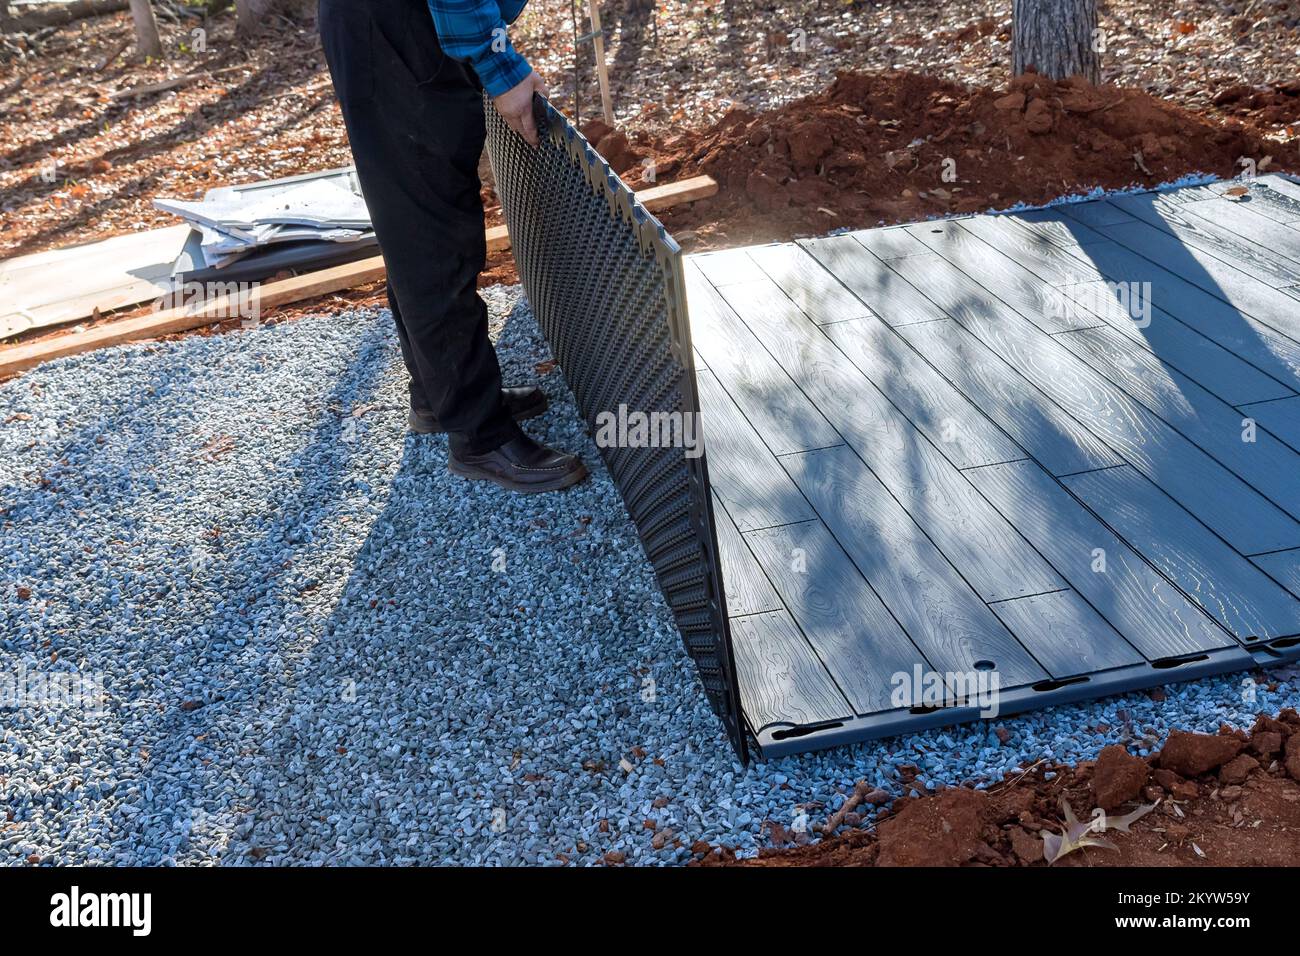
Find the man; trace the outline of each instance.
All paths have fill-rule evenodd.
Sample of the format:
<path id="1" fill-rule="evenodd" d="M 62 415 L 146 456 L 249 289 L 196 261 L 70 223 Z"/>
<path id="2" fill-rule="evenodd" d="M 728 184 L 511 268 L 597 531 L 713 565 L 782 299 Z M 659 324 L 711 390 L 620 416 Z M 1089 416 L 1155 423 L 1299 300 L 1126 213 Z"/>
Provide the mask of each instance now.
<path id="1" fill-rule="evenodd" d="M 481 93 L 485 88 L 506 122 L 533 145 L 539 142 L 532 112 L 533 93 L 545 94 L 546 86 L 506 38 L 506 23 L 522 11 L 522 0 L 320 0 L 319 23 L 323 48 L 343 114 L 358 175 L 388 271 L 388 296 L 410 380 L 409 428 L 418 433 L 449 432 L 449 468 L 453 473 L 523 492 L 551 491 L 579 483 L 588 475 L 580 458 L 547 448 L 528 437 L 516 422 L 544 413 L 547 399 L 538 387 L 503 388 L 497 357 L 489 339 L 486 307 L 475 289 L 487 253 L 478 167 L 486 136 Z"/>

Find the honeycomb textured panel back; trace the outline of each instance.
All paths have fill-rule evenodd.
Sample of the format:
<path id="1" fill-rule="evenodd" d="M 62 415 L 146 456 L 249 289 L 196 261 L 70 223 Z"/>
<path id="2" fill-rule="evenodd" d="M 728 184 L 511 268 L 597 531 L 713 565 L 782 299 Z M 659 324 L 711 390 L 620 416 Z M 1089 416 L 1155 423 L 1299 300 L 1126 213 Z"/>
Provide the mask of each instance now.
<path id="1" fill-rule="evenodd" d="M 534 149 L 509 127 L 485 97 L 488 152 L 520 276 L 533 311 L 622 496 L 713 707 L 742 760 L 748 757 L 727 623 L 705 455 L 677 443 L 654 445 L 663 428 L 650 428 L 651 442 L 635 447 L 599 441 L 601 422 L 642 416 L 659 423 L 685 424 L 673 434 L 700 437 L 697 394 L 679 246 L 565 117 L 539 97 L 535 103 L 542 143 Z"/>

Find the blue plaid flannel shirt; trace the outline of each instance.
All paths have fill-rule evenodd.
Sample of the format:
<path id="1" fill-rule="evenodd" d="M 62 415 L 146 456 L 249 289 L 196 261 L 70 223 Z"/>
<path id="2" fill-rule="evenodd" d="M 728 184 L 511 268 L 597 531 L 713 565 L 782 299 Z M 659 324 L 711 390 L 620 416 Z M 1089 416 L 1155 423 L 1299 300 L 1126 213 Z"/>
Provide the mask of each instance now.
<path id="1" fill-rule="evenodd" d="M 428 0 L 438 38 L 443 50 L 454 59 L 467 62 L 472 66 L 487 92 L 494 97 L 511 89 L 531 73 L 531 66 L 511 45 L 505 30 L 507 24 L 514 22 L 524 8 L 526 0 Z"/>

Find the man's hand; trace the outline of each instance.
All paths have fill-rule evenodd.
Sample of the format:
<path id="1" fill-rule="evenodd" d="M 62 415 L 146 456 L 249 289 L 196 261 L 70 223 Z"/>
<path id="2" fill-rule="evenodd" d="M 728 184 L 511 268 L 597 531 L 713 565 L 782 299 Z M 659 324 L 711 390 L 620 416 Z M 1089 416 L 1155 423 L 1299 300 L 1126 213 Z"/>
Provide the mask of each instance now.
<path id="1" fill-rule="evenodd" d="M 494 98 L 495 107 L 509 126 L 523 137 L 533 147 L 539 146 L 539 139 L 533 112 L 533 93 L 538 93 L 545 97 L 549 94 L 546 85 L 535 70 L 513 87 L 504 93 Z"/>

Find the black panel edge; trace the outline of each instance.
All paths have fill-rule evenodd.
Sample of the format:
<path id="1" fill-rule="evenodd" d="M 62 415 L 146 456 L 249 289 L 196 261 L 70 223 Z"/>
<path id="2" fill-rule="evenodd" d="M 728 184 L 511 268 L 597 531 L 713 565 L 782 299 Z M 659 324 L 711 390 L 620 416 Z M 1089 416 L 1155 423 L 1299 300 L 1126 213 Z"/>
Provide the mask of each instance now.
<path id="1" fill-rule="evenodd" d="M 609 217 L 622 223 L 634 237 L 643 255 L 652 256 L 662 276 L 670 357 L 678 372 L 679 410 L 698 419 L 699 407 L 680 246 L 564 115 L 542 97 L 534 96 L 534 110 L 542 143 L 534 152 L 502 120 L 488 96 L 484 95 L 488 152 L 521 279 L 534 309 L 545 308 L 545 296 L 533 296 L 543 279 L 521 259 L 516 231 L 526 211 L 521 206 L 536 197 L 513 195 L 501 187 L 513 163 L 527 163 L 538 174 L 547 150 L 561 150 L 571 168 L 581 170 L 591 193 L 564 197 L 568 203 L 603 203 Z M 699 612 L 676 606 L 661 567 L 655 566 L 656 577 L 672 611 L 687 651 L 695 660 L 711 704 L 741 762 L 748 763 L 749 751 L 728 622 L 705 451 L 696 457 L 688 457 L 680 450 L 689 479 L 689 519 L 700 554 L 711 647 L 706 650 L 694 645 L 689 637 Z M 557 361 L 590 428 L 594 429 L 597 410 L 581 397 L 585 391 L 556 354 Z M 556 324 L 538 312 L 537 319 L 554 352 L 560 352 Z M 705 678 L 704 659 L 712 657 L 722 677 L 718 687 Z M 610 271 L 598 256 L 588 255 L 582 267 L 598 273 Z M 629 510 L 645 548 L 647 535 L 630 506 Z M 594 336 L 584 347 L 597 351 L 604 344 Z M 615 482 L 627 503 L 626 491 L 615 474 Z M 550 278 L 561 282 L 571 280 L 571 275 Z M 612 455 L 601 449 L 608 464 Z M 642 316 L 637 333 L 647 321 Z M 583 333 L 570 325 L 569 332 Z M 647 557 L 656 565 L 648 548 Z"/>
<path id="2" fill-rule="evenodd" d="M 905 708 L 802 728 L 772 725 L 759 729 L 751 728 L 759 758 L 765 760 L 981 720 L 994 720 L 1033 710 L 1107 697 L 1128 692 L 1300 660 L 1300 642 L 1288 637 L 1248 651 L 1238 646 L 1223 647 L 1190 656 L 1187 662 L 1174 667 L 1156 667 L 1150 661 L 1112 670 L 1082 674 L 1088 679 L 1074 682 L 1069 678 L 1051 683 L 1059 685 L 1047 690 L 1035 690 L 1032 684 L 1001 690 L 997 717 L 982 718 L 978 707 L 948 707 L 917 713 Z"/>

